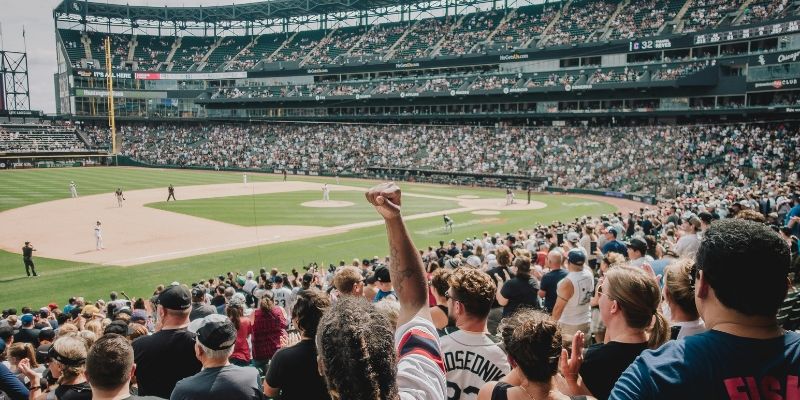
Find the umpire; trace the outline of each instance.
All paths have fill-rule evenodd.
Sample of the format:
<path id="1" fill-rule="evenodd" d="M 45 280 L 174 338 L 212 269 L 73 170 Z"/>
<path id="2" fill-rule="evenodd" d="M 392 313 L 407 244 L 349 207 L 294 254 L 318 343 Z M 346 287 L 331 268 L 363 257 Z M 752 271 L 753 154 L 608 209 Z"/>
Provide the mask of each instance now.
<path id="1" fill-rule="evenodd" d="M 23 256 L 24 263 L 26 271 L 28 277 L 31 277 L 31 271 L 34 277 L 38 276 L 35 270 L 34 264 L 32 260 L 32 255 L 33 251 L 36 251 L 30 243 L 30 242 L 26 241 L 24 247 L 22 248 Z"/>

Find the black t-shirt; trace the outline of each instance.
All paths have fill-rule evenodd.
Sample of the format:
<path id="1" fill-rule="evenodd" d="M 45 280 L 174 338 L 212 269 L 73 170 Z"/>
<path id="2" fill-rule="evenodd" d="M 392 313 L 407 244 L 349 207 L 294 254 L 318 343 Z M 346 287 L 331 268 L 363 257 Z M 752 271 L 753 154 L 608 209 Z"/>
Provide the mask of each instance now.
<path id="1" fill-rule="evenodd" d="M 36 349 L 40 344 L 38 338 L 40 331 L 39 329 L 31 328 L 21 328 L 14 336 L 14 342 L 23 343 L 31 343 Z"/>
<path id="2" fill-rule="evenodd" d="M 225 297 L 222 295 L 219 295 L 215 296 L 211 299 L 210 304 L 214 306 L 214 307 L 218 307 L 225 304 Z"/>
<path id="3" fill-rule="evenodd" d="M 447 254 L 452 257 L 453 257 L 457 256 L 460 252 L 460 250 L 455 247 L 451 247 L 451 248 L 447 250 Z"/>
<path id="4" fill-rule="evenodd" d="M 258 383 L 258 370 L 252 367 L 241 367 L 234 365 L 228 365 L 223 367 L 207 368 L 195 375 L 184 379 L 178 382 L 170 397 L 171 400 L 207 400 L 219 399 L 242 400 L 259 400 L 264 397 Z"/>
<path id="5" fill-rule="evenodd" d="M 612 341 L 608 343 L 593 345 L 586 351 L 583 364 L 580 369 L 580 375 L 584 383 L 594 397 L 600 400 L 607 399 L 616 382 L 622 374 L 647 347 L 647 343 L 621 343 Z"/>
<path id="6" fill-rule="evenodd" d="M 33 249 L 34 248 L 26 246 L 22 248 L 23 256 L 25 258 L 31 258 Z"/>
<path id="7" fill-rule="evenodd" d="M 568 275 L 568 271 L 562 268 L 558 268 L 547 273 L 542 278 L 540 288 L 545 291 L 544 306 L 547 312 L 552 312 L 557 299 L 557 289 L 558 283 Z"/>
<path id="8" fill-rule="evenodd" d="M 317 355 L 314 340 L 303 340 L 293 346 L 284 348 L 275 353 L 270 363 L 265 379 L 271 388 L 280 389 L 281 395 L 277 397 L 283 400 L 330 399 L 323 379 L 319 374 L 317 364 Z"/>
<path id="9" fill-rule="evenodd" d="M 486 273 L 490 275 L 494 281 L 496 275 L 498 275 L 503 278 L 503 279 L 508 280 L 514 277 L 514 273 L 513 275 L 506 267 L 499 266 L 494 268 L 493 268 L 486 271 Z"/>
<path id="10" fill-rule="evenodd" d="M 513 314 L 519 307 L 524 307 L 540 309 L 538 293 L 539 288 L 538 283 L 535 279 L 528 279 L 524 280 L 516 277 L 505 282 L 501 289 L 501 295 L 508 299 L 508 303 L 504 306 L 503 317 Z"/>
<path id="11" fill-rule="evenodd" d="M 92 395 L 91 388 L 87 381 L 76 385 L 59 385 L 54 391 L 56 398 L 60 400 L 92 400 Z"/>
<path id="12" fill-rule="evenodd" d="M 137 339 L 132 343 L 135 361 L 137 367 L 135 372 L 139 386 L 139 395 L 152 395 L 164 398 L 169 398 L 177 382 L 182 379 L 193 375 L 201 370 L 201 363 L 196 359 L 194 348 L 196 335 L 184 329 L 171 329 L 169 330 L 162 330 L 150 336 L 144 336 Z"/>

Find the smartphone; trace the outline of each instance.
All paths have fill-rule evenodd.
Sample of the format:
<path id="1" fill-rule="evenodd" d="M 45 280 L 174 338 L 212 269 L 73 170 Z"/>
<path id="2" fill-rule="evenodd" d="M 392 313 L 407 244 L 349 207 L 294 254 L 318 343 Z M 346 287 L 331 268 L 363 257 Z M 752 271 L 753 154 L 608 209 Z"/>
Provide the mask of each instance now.
<path id="1" fill-rule="evenodd" d="M 595 241 L 591 241 L 590 244 L 590 252 L 591 254 L 595 254 L 597 251 L 597 242 Z"/>
<path id="2" fill-rule="evenodd" d="M 564 234 L 565 233 L 559 232 L 557 234 L 557 243 L 560 247 L 563 244 Z"/>

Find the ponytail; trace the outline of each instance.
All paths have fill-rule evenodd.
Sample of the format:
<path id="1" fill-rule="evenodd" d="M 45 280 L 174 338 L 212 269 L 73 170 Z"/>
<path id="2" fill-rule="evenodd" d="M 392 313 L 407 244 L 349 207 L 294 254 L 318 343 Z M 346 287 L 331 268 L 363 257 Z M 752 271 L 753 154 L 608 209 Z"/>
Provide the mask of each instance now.
<path id="1" fill-rule="evenodd" d="M 670 339 L 670 330 L 669 323 L 659 308 L 654 315 L 653 325 L 649 331 L 648 340 L 647 344 L 649 349 L 655 349 L 659 347 Z"/>

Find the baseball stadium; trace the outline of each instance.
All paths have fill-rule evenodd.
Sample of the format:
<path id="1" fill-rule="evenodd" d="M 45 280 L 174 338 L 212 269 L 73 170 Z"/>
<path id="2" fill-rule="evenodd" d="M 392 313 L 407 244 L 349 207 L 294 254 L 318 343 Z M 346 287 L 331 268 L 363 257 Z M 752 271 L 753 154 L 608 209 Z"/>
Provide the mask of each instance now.
<path id="1" fill-rule="evenodd" d="M 800 2 L 787 0 L 261 0 L 234 4 L 207 0 L 167 1 L 59 0 L 52 11 L 53 110 L 36 110 L 31 87 L 44 79 L 29 68 L 29 44 L 0 41 L 0 398 L 357 399 L 796 398 L 800 357 L 800 285 L 794 282 L 800 263 Z M 112 363 L 134 356 L 136 365 Z"/>

